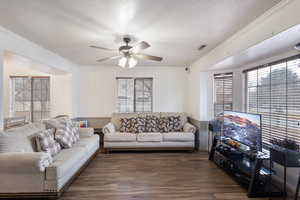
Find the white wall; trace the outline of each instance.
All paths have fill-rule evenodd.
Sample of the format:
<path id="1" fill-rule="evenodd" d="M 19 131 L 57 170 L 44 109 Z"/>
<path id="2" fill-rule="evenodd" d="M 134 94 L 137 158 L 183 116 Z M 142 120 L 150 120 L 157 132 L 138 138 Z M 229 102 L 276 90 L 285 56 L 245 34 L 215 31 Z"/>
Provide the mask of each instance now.
<path id="1" fill-rule="evenodd" d="M 28 58 L 38 63 L 42 63 L 46 65 L 52 69 L 60 70 L 61 71 L 70 72 L 77 67 L 75 64 L 44 48 L 26 39 L 21 37 L 14 33 L 0 26 L 0 42 L 1 40 L 0 47 L 0 83 L 4 82 L 2 72 L 4 51 L 8 51 L 13 52 L 17 54 Z M 3 126 L 3 100 L 2 96 L 4 96 L 3 85 L 1 83 L 0 88 L 0 131 Z"/>
<path id="2" fill-rule="evenodd" d="M 76 112 L 76 116 L 81 117 L 110 117 L 112 112 L 116 111 L 116 106 L 117 84 L 116 77 L 153 77 L 153 111 L 166 112 L 182 112 L 186 111 L 186 94 L 187 72 L 185 72 L 184 68 L 178 67 L 138 67 L 128 70 L 123 70 L 119 67 L 107 66 L 103 67 L 99 66 L 83 66 L 78 68 L 74 74 L 74 81 L 73 79 L 75 104 L 80 105 Z"/>
<path id="3" fill-rule="evenodd" d="M 4 92 L 3 103 L 3 117 L 10 117 L 10 76 L 50 76 L 50 88 L 51 116 L 54 117 L 58 115 L 65 114 L 72 116 L 72 75 L 69 73 L 63 73 L 54 71 L 52 70 L 49 74 L 49 69 L 44 65 L 33 61 L 24 57 L 20 56 L 7 52 L 6 52 L 4 56 L 3 81 L 3 88 Z"/>

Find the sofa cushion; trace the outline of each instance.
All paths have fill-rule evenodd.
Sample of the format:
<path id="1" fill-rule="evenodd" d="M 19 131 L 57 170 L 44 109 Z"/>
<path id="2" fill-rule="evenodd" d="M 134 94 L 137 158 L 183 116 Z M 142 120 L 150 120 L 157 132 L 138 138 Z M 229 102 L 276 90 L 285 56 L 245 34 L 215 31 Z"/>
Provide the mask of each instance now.
<path id="1" fill-rule="evenodd" d="M 183 127 L 184 124 L 187 123 L 188 120 L 187 115 L 186 113 L 176 112 L 162 112 L 161 115 L 161 117 L 165 117 L 176 116 L 180 116 L 181 126 Z"/>
<path id="2" fill-rule="evenodd" d="M 158 118 L 160 118 L 161 114 L 160 112 L 140 112 L 142 113 L 138 113 L 139 118 L 140 117 L 142 117 L 146 118 L 148 116 L 154 116 Z"/>
<path id="3" fill-rule="evenodd" d="M 58 154 L 61 150 L 61 148 L 60 144 L 56 141 L 54 139 L 54 135 L 55 129 L 48 129 L 39 133 L 36 137 L 37 150 L 40 152 L 44 152 L 48 153 L 52 156 L 54 156 Z"/>
<path id="4" fill-rule="evenodd" d="M 132 127 L 133 123 L 132 125 L 132 119 L 134 118 L 121 118 L 120 121 L 121 121 L 120 132 L 132 132 Z"/>
<path id="5" fill-rule="evenodd" d="M 146 123 L 145 132 L 159 132 L 159 117 L 158 117 L 154 115 L 150 115 L 146 116 Z"/>
<path id="6" fill-rule="evenodd" d="M 90 137 L 85 137 L 80 139 L 74 146 L 75 147 L 82 147 L 84 148 L 89 152 L 93 149 L 99 144 L 99 135 L 94 135 Z"/>
<path id="7" fill-rule="evenodd" d="M 167 132 L 181 132 L 183 130 L 183 126 L 181 124 L 181 120 L 180 116 L 172 116 L 168 117 L 169 119 L 169 128 L 168 126 L 169 131 Z"/>
<path id="8" fill-rule="evenodd" d="M 113 113 L 112 115 L 111 122 L 115 125 L 116 131 L 120 131 L 121 123 L 121 118 L 127 118 L 138 117 L 138 113 Z"/>
<path id="9" fill-rule="evenodd" d="M 167 117 L 161 117 L 159 120 L 159 131 L 162 132 L 160 133 L 169 132 L 169 118 Z"/>
<path id="10" fill-rule="evenodd" d="M 132 130 L 133 133 L 140 133 L 145 132 L 146 120 L 144 117 L 137 117 L 135 118 L 131 118 L 131 122 Z"/>
<path id="11" fill-rule="evenodd" d="M 112 133 L 106 134 L 104 136 L 104 141 L 115 142 L 135 142 L 137 139 L 137 135 L 132 133 L 118 132 L 114 132 L 116 133 Z"/>
<path id="12" fill-rule="evenodd" d="M 161 133 L 141 133 L 137 134 L 137 141 L 140 142 L 161 142 L 163 139 L 163 137 Z"/>
<path id="13" fill-rule="evenodd" d="M 167 133 L 163 133 L 163 141 L 176 142 L 183 141 L 181 142 L 186 141 L 194 141 L 195 139 L 195 137 L 193 133 L 177 132 L 171 132 Z"/>
<path id="14" fill-rule="evenodd" d="M 54 161 L 50 166 L 46 168 L 46 179 L 51 180 L 55 180 L 59 179 L 69 172 L 70 171 L 74 171 L 72 170 L 74 167 L 78 168 L 82 167 L 77 164 L 82 162 L 80 161 L 85 157 L 86 149 L 82 147 L 72 147 L 74 148 L 67 149 L 63 149 L 59 154 L 54 157 Z"/>

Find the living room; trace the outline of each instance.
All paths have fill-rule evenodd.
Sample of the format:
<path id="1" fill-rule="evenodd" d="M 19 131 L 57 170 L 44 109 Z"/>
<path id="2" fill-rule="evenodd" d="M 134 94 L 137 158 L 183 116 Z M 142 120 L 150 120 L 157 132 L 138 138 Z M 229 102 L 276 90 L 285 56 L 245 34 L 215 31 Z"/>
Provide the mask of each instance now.
<path id="1" fill-rule="evenodd" d="M 67 0 L 51 1 L 30 0 L 26 1 L 4 0 L 0 2 L 0 115 L 0 177 L 5 183 L 0 189 L 0 198 L 126 199 L 247 199 L 252 197 L 281 199 L 296 198 L 299 190 L 300 128 L 299 124 L 300 114 L 299 79 L 300 69 L 300 0 L 233 0 L 193 1 L 167 0 L 156 2 L 144 0 L 98 1 Z M 259 131 L 253 144 L 229 135 L 226 116 L 245 117 L 244 121 L 258 118 Z M 266 173 L 259 178 L 253 169 L 246 175 L 239 171 L 240 165 L 235 159 L 219 157 L 228 146 L 232 154 L 250 158 L 246 161 L 251 166 L 263 160 L 260 170 Z M 216 131 L 212 123 L 219 120 L 222 115 L 222 128 Z M 259 193 L 257 188 L 274 188 L 280 189 Z M 72 135 L 66 143 L 64 134 Z M 282 150 L 272 149 L 272 145 L 279 146 Z M 241 147 L 249 145 L 249 153 Z M 262 159 L 260 152 L 270 157 Z M 281 151 L 283 158 L 275 160 Z M 240 183 L 244 175 L 247 183 Z M 247 135 L 252 131 L 245 130 Z"/>

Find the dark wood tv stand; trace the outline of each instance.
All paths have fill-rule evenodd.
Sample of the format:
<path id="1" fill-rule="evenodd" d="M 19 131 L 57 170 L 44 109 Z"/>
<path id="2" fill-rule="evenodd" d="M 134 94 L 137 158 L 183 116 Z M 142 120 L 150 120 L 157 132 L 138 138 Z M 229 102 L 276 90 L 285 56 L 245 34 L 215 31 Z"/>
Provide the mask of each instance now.
<path id="1" fill-rule="evenodd" d="M 266 197 L 283 196 L 286 194 L 279 190 L 276 186 L 272 184 L 272 180 L 271 176 L 273 172 L 270 167 L 264 165 L 264 163 L 270 159 L 270 155 L 261 152 L 256 155 L 254 155 L 242 149 L 233 148 L 225 142 L 222 137 L 215 136 L 213 142 L 210 153 L 209 158 L 212 161 L 218 166 L 225 171 L 242 186 L 246 188 L 248 197 Z"/>

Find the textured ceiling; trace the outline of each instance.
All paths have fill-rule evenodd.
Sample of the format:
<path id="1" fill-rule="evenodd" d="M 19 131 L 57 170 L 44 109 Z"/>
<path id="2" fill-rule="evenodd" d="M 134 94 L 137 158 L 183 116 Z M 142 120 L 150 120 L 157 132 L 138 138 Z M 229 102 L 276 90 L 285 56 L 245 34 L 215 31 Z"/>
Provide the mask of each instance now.
<path id="1" fill-rule="evenodd" d="M 116 55 L 115 53 L 89 48 L 88 45 L 99 45 L 111 48 L 117 48 L 121 43 L 122 35 L 132 35 L 135 42 L 144 40 L 150 43 L 151 47 L 143 52 L 145 53 L 164 57 L 163 62 L 159 63 L 151 61 L 140 61 L 138 65 L 157 66 L 181 66 L 191 63 L 216 46 L 279 2 L 279 0 L 158 0 L 55 0 L 0 0 L 0 25 L 60 55 L 78 64 L 89 65 L 100 64 L 94 61 L 103 57 Z M 200 52 L 196 49 L 202 44 L 208 44 L 207 48 Z M 115 65 L 116 61 L 103 62 L 103 65 Z"/>

